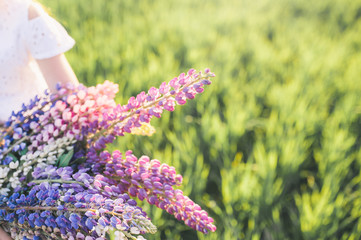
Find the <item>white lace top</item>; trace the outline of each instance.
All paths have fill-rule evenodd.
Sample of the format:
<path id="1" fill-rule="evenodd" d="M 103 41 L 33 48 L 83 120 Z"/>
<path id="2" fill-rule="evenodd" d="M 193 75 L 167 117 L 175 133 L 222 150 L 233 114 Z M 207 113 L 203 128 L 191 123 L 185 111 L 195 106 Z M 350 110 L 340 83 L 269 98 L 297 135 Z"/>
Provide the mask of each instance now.
<path id="1" fill-rule="evenodd" d="M 34 3 L 30 0 L 0 0 L 0 121 L 6 121 L 13 110 L 20 110 L 23 102 L 28 103 L 31 98 L 38 94 L 42 94 L 47 87 L 46 81 L 44 79 L 36 62 L 36 59 L 44 59 L 52 57 L 64 52 L 72 48 L 75 42 L 67 33 L 65 29 L 55 20 L 48 15 L 38 4 Z M 28 9 L 31 3 L 38 8 L 41 14 L 37 17 L 28 21 Z"/>

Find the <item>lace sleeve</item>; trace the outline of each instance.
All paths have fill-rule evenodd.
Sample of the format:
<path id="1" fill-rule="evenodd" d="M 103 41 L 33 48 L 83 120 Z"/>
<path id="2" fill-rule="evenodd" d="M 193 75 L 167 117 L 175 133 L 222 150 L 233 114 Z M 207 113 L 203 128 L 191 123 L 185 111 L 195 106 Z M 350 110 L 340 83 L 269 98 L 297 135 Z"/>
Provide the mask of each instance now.
<path id="1" fill-rule="evenodd" d="M 68 34 L 62 25 L 42 10 L 42 14 L 35 18 L 28 21 L 25 33 L 25 40 L 27 47 L 31 54 L 35 59 L 44 59 L 52 57 L 65 52 L 72 48 L 76 42 Z"/>

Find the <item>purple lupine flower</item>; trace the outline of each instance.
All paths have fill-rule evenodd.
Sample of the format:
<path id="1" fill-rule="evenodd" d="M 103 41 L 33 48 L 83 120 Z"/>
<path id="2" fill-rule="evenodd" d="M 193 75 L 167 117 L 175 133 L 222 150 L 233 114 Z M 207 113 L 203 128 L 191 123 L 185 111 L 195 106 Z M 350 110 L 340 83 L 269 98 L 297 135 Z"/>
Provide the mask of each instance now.
<path id="1" fill-rule="evenodd" d="M 12 232 L 14 238 L 35 239 L 45 236 L 53 238 L 82 239 L 103 239 L 108 228 L 113 228 L 128 234 L 134 232 L 144 233 L 155 231 L 154 227 L 149 221 L 144 213 L 129 196 L 137 197 L 165 210 L 194 229 L 204 232 L 214 231 L 213 219 L 179 190 L 172 188 L 181 184 L 182 176 L 176 173 L 174 168 L 144 156 L 138 159 L 129 150 L 124 157 L 117 150 L 111 154 L 103 151 L 107 144 L 113 142 L 116 136 L 122 136 L 126 133 L 131 133 L 133 128 L 141 127 L 143 123 L 149 123 L 152 117 L 161 117 L 163 110 L 174 111 L 176 105 L 186 103 L 187 99 L 193 99 L 197 93 L 203 92 L 204 86 L 210 84 L 209 78 L 215 76 L 208 69 L 203 73 L 198 73 L 192 69 L 185 73 L 167 83 L 162 83 L 159 88 L 151 87 L 147 93 L 142 92 L 135 97 L 130 98 L 126 105 L 116 105 L 114 101 L 117 86 L 107 81 L 103 84 L 87 88 L 82 85 L 76 86 L 58 86 L 58 92 L 52 95 L 46 94 L 42 97 L 36 97 L 27 105 L 23 105 L 20 111 L 11 115 L 0 137 L 0 160 L 5 167 L 0 169 L 0 179 L 3 179 L 0 195 L 0 220 L 5 221 L 4 228 Z"/>
<path id="2" fill-rule="evenodd" d="M 123 193 L 117 194 L 117 200 L 110 199 L 101 191 L 97 191 L 95 186 L 91 184 L 86 187 L 83 182 L 96 182 L 95 178 L 99 180 L 108 180 L 98 175 L 92 180 L 89 180 L 90 176 L 85 171 L 73 173 L 74 171 L 66 167 L 57 169 L 56 174 L 52 174 L 50 178 L 44 178 L 45 174 L 41 174 L 39 168 L 34 182 L 42 182 L 38 185 L 33 186 L 28 195 L 15 193 L 8 198 L 4 197 L 0 198 L 0 209 L 8 212 L 1 217 L 6 221 L 6 226 L 17 228 L 20 234 L 28 235 L 30 230 L 25 230 L 22 227 L 26 219 L 29 226 L 33 228 L 36 226 L 41 228 L 48 234 L 53 234 L 54 236 L 63 237 L 69 233 L 75 238 L 79 231 L 83 234 L 87 231 L 90 237 L 105 237 L 106 226 L 111 226 L 116 220 L 115 229 L 122 231 L 127 231 L 132 227 L 138 227 L 140 232 L 154 232 L 155 228 L 150 222 L 143 211 L 136 206 L 136 202 Z M 71 179 L 75 182 L 77 179 L 83 188 L 78 194 L 72 190 L 75 188 L 67 188 L 65 183 L 60 184 L 56 183 L 51 183 L 63 178 L 65 172 L 70 176 L 72 175 L 76 177 Z M 94 235 L 93 228 L 96 226 L 104 227 L 95 234 Z M 56 229 L 63 229 L 63 232 L 56 232 Z M 102 186 L 109 183 L 102 181 Z M 111 218 L 116 216 L 118 220 Z M 32 237 L 38 236 L 34 233 Z M 40 232 L 39 236 L 44 233 Z"/>
<path id="3" fill-rule="evenodd" d="M 154 87 L 150 88 L 147 94 L 143 92 L 135 98 L 133 97 L 130 98 L 127 105 L 121 106 L 117 106 L 112 114 L 105 117 L 104 121 L 111 123 L 108 128 L 103 128 L 96 136 L 90 140 L 89 144 L 98 151 L 104 149 L 106 144 L 110 143 L 103 140 L 104 135 L 111 134 L 115 134 L 118 136 L 122 136 L 126 133 L 130 133 L 132 128 L 140 126 L 139 122 L 149 122 L 153 116 L 159 118 L 161 115 L 164 109 L 168 111 L 174 111 L 175 104 L 184 105 L 187 99 L 193 99 L 197 93 L 203 92 L 201 87 L 205 84 L 210 84 L 209 77 L 214 76 L 214 74 L 208 71 L 206 74 L 197 73 L 194 69 L 188 71 L 187 75 L 183 73 L 179 75 L 179 77 L 173 79 L 168 83 L 170 84 L 162 83 L 159 89 Z M 199 84 L 196 88 L 192 85 Z M 129 120 L 124 123 L 125 118 Z M 118 128 L 114 131 L 115 126 Z"/>
<path id="4" fill-rule="evenodd" d="M 123 192 L 127 192 L 131 196 L 137 196 L 141 201 L 146 199 L 149 204 L 155 205 L 173 215 L 179 220 L 183 221 L 189 226 L 194 229 L 205 233 L 217 230 L 213 223 L 213 219 L 202 209 L 178 189 L 174 189 L 173 186 L 180 186 L 182 182 L 182 176 L 177 174 L 174 168 L 165 164 L 161 164 L 159 160 L 151 160 L 146 155 L 138 159 L 128 150 L 124 157 L 119 151 L 115 151 L 111 156 L 107 151 L 100 154 L 103 158 L 107 157 L 103 172 L 105 176 L 101 175 L 101 182 L 99 181 L 98 189 L 104 188 L 109 185 L 117 184 L 119 189 Z M 119 177 L 119 181 L 114 181 L 115 177 Z M 101 170 L 97 168 L 93 172 Z"/>

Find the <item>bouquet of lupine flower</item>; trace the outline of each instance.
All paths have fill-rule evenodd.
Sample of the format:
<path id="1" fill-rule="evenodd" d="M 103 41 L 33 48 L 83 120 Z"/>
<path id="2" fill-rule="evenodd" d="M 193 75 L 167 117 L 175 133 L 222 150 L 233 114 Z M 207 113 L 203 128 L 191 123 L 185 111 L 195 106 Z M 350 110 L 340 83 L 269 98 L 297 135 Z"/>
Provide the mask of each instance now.
<path id="1" fill-rule="evenodd" d="M 207 69 L 203 72 L 197 72 L 191 68 L 187 73 L 173 79 L 168 83 L 162 83 L 159 88 L 151 87 L 147 93 L 142 92 L 135 97 L 131 97 L 126 105 L 115 104 L 114 98 L 119 86 L 108 81 L 94 87 L 76 86 L 59 86 L 57 93 L 34 98 L 28 106 L 24 105 L 21 111 L 12 114 L 1 135 L 0 156 L 0 225 L 15 239 L 105 239 L 112 233 L 116 239 L 143 239 L 142 234 L 155 232 L 156 228 L 134 199 L 144 200 L 166 211 L 196 230 L 206 233 L 215 231 L 212 218 L 178 188 L 182 182 L 182 176 L 176 173 L 175 168 L 147 156 L 135 157 L 130 150 L 124 153 L 117 151 L 110 153 L 105 150 L 107 144 L 113 142 L 116 137 L 144 128 L 154 116 L 159 118 L 164 110 L 173 111 L 177 104 L 184 105 L 188 99 L 193 99 L 197 93 L 203 92 L 203 86 L 211 83 L 210 78 L 215 75 Z"/>

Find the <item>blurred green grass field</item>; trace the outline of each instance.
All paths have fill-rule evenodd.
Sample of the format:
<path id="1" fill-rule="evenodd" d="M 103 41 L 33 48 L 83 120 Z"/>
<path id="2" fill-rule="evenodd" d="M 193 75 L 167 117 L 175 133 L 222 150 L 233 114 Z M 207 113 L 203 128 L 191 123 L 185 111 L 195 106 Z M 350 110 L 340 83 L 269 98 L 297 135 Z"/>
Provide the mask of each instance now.
<path id="1" fill-rule="evenodd" d="M 164 113 L 163 117 L 152 121 L 158 132 L 151 137 L 128 136 L 120 139 L 110 149 L 133 150 L 138 157 L 144 154 L 175 166 L 184 177 L 184 192 L 206 209 L 215 220 L 218 228 L 216 232 L 206 235 L 195 232 L 156 208 L 143 206 L 160 230 L 146 239 L 268 239 L 361 239 L 361 143 L 361 0 L 331 0 L 325 1 L 288 0 L 114 0 L 42 0 L 49 10 L 67 29 L 78 44 L 66 54 L 81 83 L 90 86 L 108 79 L 119 84 L 118 102 L 125 103 L 130 96 L 169 80 L 190 68 L 202 69 L 209 67 L 217 76 L 204 93 L 172 113 Z"/>

